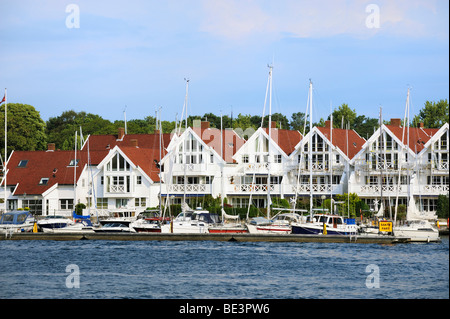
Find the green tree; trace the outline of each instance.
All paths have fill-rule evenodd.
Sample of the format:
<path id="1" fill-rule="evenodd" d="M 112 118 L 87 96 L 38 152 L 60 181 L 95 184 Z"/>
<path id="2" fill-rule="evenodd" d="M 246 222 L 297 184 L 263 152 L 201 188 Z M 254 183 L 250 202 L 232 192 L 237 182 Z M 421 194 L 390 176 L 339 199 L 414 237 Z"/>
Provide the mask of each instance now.
<path id="1" fill-rule="evenodd" d="M 73 109 L 68 111 L 64 111 L 60 116 L 48 118 L 46 130 L 49 142 L 55 143 L 56 148 L 64 150 L 74 149 L 74 136 L 76 131 L 79 132 L 81 126 L 84 137 L 90 134 L 114 134 L 118 131 L 113 124 L 108 120 L 104 119 L 98 115 L 84 112 L 75 112 Z"/>
<path id="2" fill-rule="evenodd" d="M 360 210 L 356 211 L 357 207 L 358 204 L 361 200 L 356 193 L 351 193 L 349 194 L 341 194 L 343 195 L 337 194 L 336 197 L 336 201 L 342 201 L 343 203 L 339 205 L 338 206 L 338 210 L 339 214 L 346 217 L 350 214 L 350 217 L 354 217 L 361 212 L 358 211 Z"/>
<path id="3" fill-rule="evenodd" d="M 290 127 L 292 130 L 296 130 L 303 134 L 305 123 L 305 113 L 301 112 L 296 112 L 298 113 L 293 113 L 291 116 L 292 119 L 290 123 Z M 309 127 L 306 127 L 306 134 L 309 130 Z M 307 125 L 309 125 L 309 121 L 308 120 Z"/>
<path id="4" fill-rule="evenodd" d="M 349 123 L 351 128 L 353 125 L 357 116 L 356 111 L 349 108 L 348 104 L 343 103 L 341 106 L 339 106 L 337 110 L 333 111 L 332 116 L 333 114 L 333 127 L 336 128 L 346 128 L 348 123 Z"/>
<path id="5" fill-rule="evenodd" d="M 449 121 L 449 106 L 447 98 L 444 100 L 442 99 L 436 103 L 437 102 L 426 101 L 424 107 L 420 110 L 418 115 L 415 116 L 413 122 L 416 123 L 422 122 L 426 128 L 439 128 Z"/>
<path id="6" fill-rule="evenodd" d="M 449 216 L 449 196 L 447 195 L 439 195 L 437 205 L 437 210 L 436 212 L 438 217 L 441 218 L 448 218 Z"/>
<path id="7" fill-rule="evenodd" d="M 40 114 L 33 106 L 27 104 L 13 103 L 8 103 L 7 108 L 7 146 L 8 154 L 10 154 L 12 150 L 46 150 L 46 123 L 41 119 Z M 4 123 L 5 103 L 0 105 L 0 123 Z M 4 146 L 5 136 L 3 128 L 0 132 L 0 144 Z"/>

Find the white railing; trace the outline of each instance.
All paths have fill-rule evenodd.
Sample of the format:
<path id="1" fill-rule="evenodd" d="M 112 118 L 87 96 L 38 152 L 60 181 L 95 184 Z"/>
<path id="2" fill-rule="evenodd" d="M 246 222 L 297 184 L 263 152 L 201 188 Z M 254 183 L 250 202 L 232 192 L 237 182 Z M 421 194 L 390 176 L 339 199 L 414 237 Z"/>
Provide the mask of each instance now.
<path id="1" fill-rule="evenodd" d="M 449 185 L 426 185 L 422 187 L 424 193 L 428 193 L 428 194 L 432 193 L 441 194 L 448 194 L 449 190 Z"/>
<path id="2" fill-rule="evenodd" d="M 125 189 L 125 185 L 110 185 L 109 188 L 109 193 L 126 193 Z"/>
<path id="3" fill-rule="evenodd" d="M 267 193 L 268 189 L 268 185 L 266 184 L 233 184 L 231 185 L 233 188 L 234 192 L 240 192 L 251 193 L 249 192 L 258 193 Z M 279 185 L 270 184 L 270 191 L 272 192 L 276 190 L 279 190 L 279 187 L 274 187 Z"/>
<path id="4" fill-rule="evenodd" d="M 396 192 L 402 193 L 407 191 L 406 187 L 399 186 L 395 185 L 361 185 L 360 188 L 359 193 L 364 194 L 371 194 L 375 193 L 376 194 L 381 192 L 382 191 L 386 193 L 398 193 Z"/>
<path id="5" fill-rule="evenodd" d="M 331 186 L 328 184 L 313 184 L 312 187 L 312 192 L 317 193 L 330 193 L 331 191 Z M 297 185 L 292 185 L 291 189 L 293 193 L 309 193 L 311 190 L 311 185 L 309 184 L 301 184 Z M 333 190 L 337 187 L 336 186 L 332 188 L 334 189 Z"/>
<path id="6" fill-rule="evenodd" d="M 193 193 L 201 193 L 210 192 L 210 185 L 208 184 L 186 184 L 188 185 L 180 184 L 174 184 L 170 185 L 167 185 L 168 192 L 184 192 L 186 188 L 186 192 Z"/>

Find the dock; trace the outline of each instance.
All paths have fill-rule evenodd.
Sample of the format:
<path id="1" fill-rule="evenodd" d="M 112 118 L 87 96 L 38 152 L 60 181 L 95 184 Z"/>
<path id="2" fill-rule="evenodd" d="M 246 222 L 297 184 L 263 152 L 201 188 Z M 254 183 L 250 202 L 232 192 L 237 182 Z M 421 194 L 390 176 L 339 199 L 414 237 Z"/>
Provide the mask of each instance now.
<path id="1" fill-rule="evenodd" d="M 225 234 L 208 233 L 204 234 L 185 234 L 163 233 L 43 233 L 20 232 L 4 235 L 0 235 L 0 240 L 52 240 L 59 241 L 82 240 L 108 240 L 131 241 L 217 241 L 240 242 L 311 242 L 334 243 L 348 243 L 385 244 L 406 243 L 410 241 L 409 238 L 398 237 L 386 235 L 387 236 L 378 236 L 356 235 L 349 236 L 337 235 L 311 235 L 289 234 L 251 234 L 247 233 Z"/>

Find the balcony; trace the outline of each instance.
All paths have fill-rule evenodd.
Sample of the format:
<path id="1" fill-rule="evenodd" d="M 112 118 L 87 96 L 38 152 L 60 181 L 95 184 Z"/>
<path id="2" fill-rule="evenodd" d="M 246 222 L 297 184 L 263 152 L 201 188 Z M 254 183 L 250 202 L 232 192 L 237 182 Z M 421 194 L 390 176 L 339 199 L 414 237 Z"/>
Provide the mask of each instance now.
<path id="1" fill-rule="evenodd" d="M 187 185 L 181 184 L 173 184 L 171 185 L 167 185 L 167 192 L 171 193 L 175 193 L 182 194 L 186 191 L 186 193 L 191 194 L 211 194 L 211 185 L 209 184 L 185 184 Z"/>
<path id="2" fill-rule="evenodd" d="M 122 194 L 129 193 L 126 190 L 126 186 L 124 185 L 110 185 L 108 191 L 108 193 L 115 194 Z"/>
<path id="3" fill-rule="evenodd" d="M 311 185 L 312 187 L 312 193 L 316 195 L 319 194 L 329 194 L 333 191 L 333 194 L 341 193 L 341 188 L 343 187 L 339 184 L 334 185 L 326 184 L 299 184 L 297 185 L 290 185 L 289 189 L 290 193 L 305 194 L 309 195 L 311 191 Z"/>
<path id="4" fill-rule="evenodd" d="M 406 196 L 408 193 L 408 186 L 406 185 L 400 185 L 402 186 L 394 185 L 363 185 L 359 186 L 355 186 L 355 190 L 357 194 L 366 195 L 374 195 L 379 196 L 383 191 L 383 195 L 388 196 L 396 196 L 397 194 L 400 196 Z"/>
<path id="5" fill-rule="evenodd" d="M 269 184 L 271 185 L 265 184 L 230 184 L 228 187 L 229 192 L 227 193 L 232 194 L 251 194 L 249 193 L 256 194 L 267 194 L 269 188 L 270 186 L 270 192 L 274 194 L 280 194 L 280 190 L 281 190 L 280 184 Z"/>

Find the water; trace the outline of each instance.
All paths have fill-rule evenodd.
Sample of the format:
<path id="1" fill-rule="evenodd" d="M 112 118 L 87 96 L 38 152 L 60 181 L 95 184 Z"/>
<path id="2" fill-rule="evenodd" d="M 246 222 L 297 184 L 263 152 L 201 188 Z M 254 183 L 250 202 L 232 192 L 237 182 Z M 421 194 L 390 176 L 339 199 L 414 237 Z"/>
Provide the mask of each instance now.
<path id="1" fill-rule="evenodd" d="M 434 299 L 449 299 L 449 237 L 443 237 L 441 243 L 384 245 L 376 244 L 299 243 L 187 241 L 103 241 L 99 240 L 69 241 L 22 241 L 0 240 L 0 299 L 18 298 L 85 299 L 147 298 L 158 299 L 210 299 L 214 298 L 261 299 L 313 298 L 320 299 L 399 299 L 407 298 Z M 79 269 L 78 274 L 72 269 Z"/>

